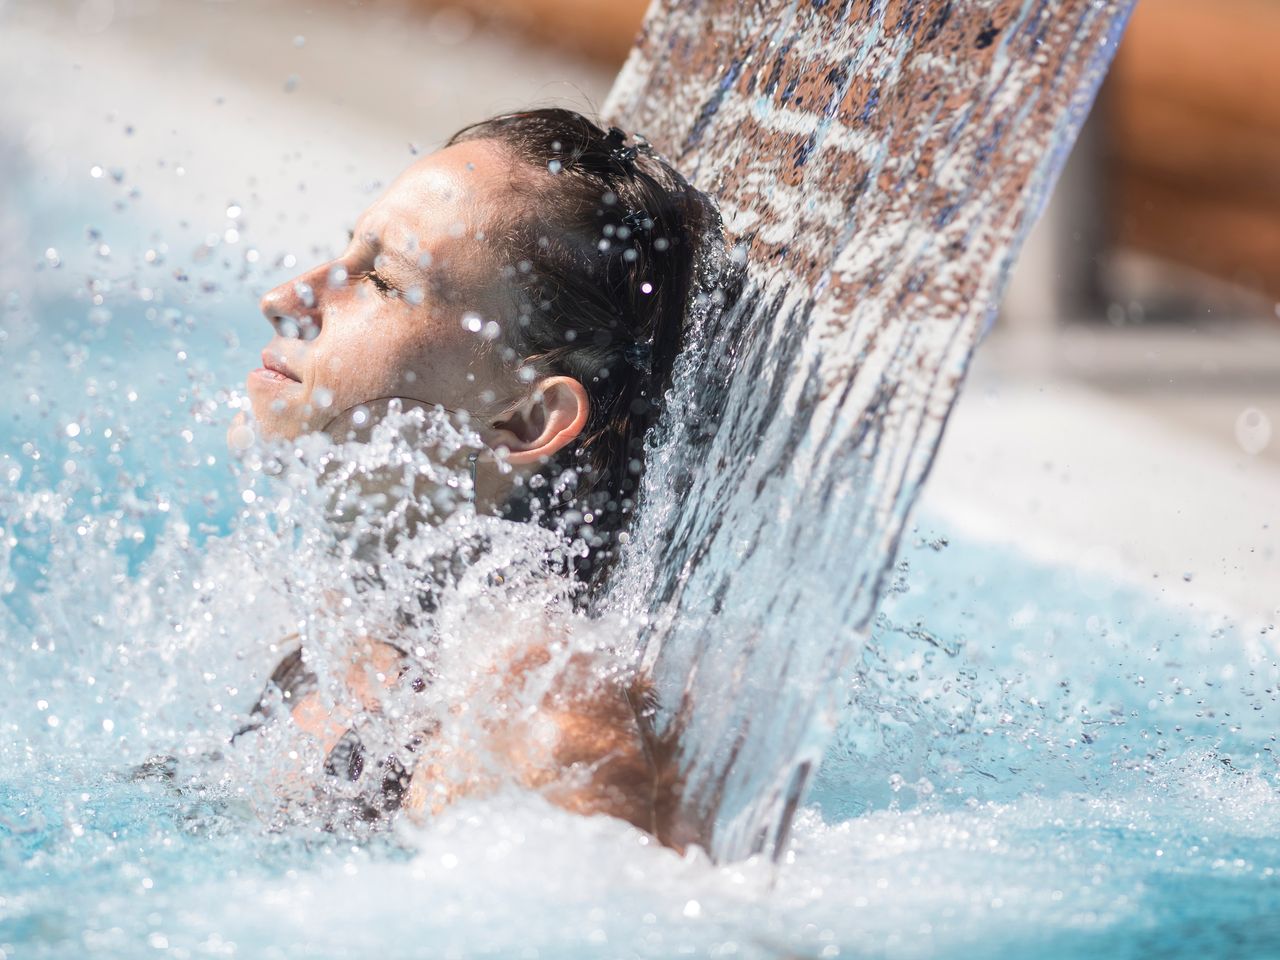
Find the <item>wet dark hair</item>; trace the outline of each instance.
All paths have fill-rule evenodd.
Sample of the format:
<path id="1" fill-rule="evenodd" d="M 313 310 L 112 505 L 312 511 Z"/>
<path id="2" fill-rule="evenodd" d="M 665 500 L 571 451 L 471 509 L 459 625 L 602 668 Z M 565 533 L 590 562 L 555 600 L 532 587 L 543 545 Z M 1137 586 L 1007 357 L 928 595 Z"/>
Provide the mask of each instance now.
<path id="1" fill-rule="evenodd" d="M 595 586 L 602 584 L 634 508 L 644 465 L 644 436 L 657 418 L 679 348 L 705 245 L 720 240 L 719 217 L 711 200 L 688 182 L 640 137 L 630 137 L 617 128 L 605 129 L 570 109 L 546 108 L 500 116 L 463 128 L 448 142 L 491 140 L 532 170 L 513 172 L 512 185 L 523 201 L 509 212 L 497 211 L 490 227 L 501 268 L 516 290 L 513 314 L 502 323 L 502 343 L 539 376 L 565 375 L 580 381 L 590 398 L 589 418 L 581 436 L 515 497 L 516 509 L 528 509 L 584 538 L 590 553 L 577 564 L 578 573 Z M 573 470 L 574 482 L 559 495 L 553 479 Z"/>

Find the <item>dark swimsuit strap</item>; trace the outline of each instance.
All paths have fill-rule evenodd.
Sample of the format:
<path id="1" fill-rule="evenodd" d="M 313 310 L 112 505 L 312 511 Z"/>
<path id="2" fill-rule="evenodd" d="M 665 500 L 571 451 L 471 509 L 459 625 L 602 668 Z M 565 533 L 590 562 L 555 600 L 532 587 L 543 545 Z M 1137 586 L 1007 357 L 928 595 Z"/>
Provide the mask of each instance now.
<path id="1" fill-rule="evenodd" d="M 259 729 L 270 719 L 269 698 L 274 691 L 290 706 L 316 689 L 318 682 L 316 675 L 305 664 L 301 646 L 286 654 L 272 673 L 262 694 L 251 709 L 253 718 L 231 737 L 232 743 L 243 734 Z M 373 764 L 383 772 L 376 802 L 362 801 L 357 812 L 361 820 L 373 821 L 400 808 L 407 793 L 412 776 L 397 756 L 391 754 Z M 327 775 L 344 778 L 353 783 L 361 779 L 367 763 L 366 749 L 356 730 L 352 728 L 347 730 L 326 756 L 323 768 Z M 400 657 L 402 665 L 399 677 L 403 676 L 413 668 L 412 660 L 407 651 L 394 644 L 387 643 Z M 415 735 L 403 748 L 412 754 L 422 743 L 422 735 Z M 425 690 L 426 680 L 420 676 L 414 678 L 411 685 L 415 693 Z"/>

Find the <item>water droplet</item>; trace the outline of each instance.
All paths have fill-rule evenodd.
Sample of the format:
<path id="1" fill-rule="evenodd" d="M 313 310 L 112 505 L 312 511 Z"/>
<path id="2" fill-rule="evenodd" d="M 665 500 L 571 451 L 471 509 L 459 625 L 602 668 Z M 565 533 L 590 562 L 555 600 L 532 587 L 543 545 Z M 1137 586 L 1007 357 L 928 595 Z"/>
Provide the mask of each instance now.
<path id="1" fill-rule="evenodd" d="M 304 35 L 298 34 L 293 39 L 293 44 L 295 48 L 303 48 L 306 43 L 306 39 Z"/>
<path id="2" fill-rule="evenodd" d="M 253 429 L 248 424 L 240 423 L 232 427 L 228 434 L 228 445 L 235 451 L 245 451 L 253 445 L 255 438 Z"/>
<path id="3" fill-rule="evenodd" d="M 1241 412 L 1235 423 L 1235 436 L 1240 447 L 1249 455 L 1256 455 L 1264 451 L 1270 443 L 1272 432 L 1270 420 L 1262 410 L 1250 406 Z"/>

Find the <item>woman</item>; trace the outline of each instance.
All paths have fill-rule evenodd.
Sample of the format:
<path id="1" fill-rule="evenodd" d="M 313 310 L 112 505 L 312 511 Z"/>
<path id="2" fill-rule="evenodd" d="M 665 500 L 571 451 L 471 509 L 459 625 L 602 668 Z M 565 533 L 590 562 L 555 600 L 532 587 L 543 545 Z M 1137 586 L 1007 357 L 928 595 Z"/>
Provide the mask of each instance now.
<path id="1" fill-rule="evenodd" d="M 639 138 L 600 128 L 571 110 L 545 109 L 499 117 L 463 129 L 443 149 L 414 163 L 359 217 L 345 253 L 268 292 L 261 308 L 277 332 L 247 384 L 255 420 L 232 428 L 232 446 L 244 446 L 255 429 L 267 438 L 289 439 L 320 430 L 346 440 L 353 414 L 362 421 L 391 399 L 461 413 L 489 451 L 472 459 L 472 495 L 478 510 L 518 519 L 535 515 L 587 545 L 574 573 L 598 593 L 630 518 L 643 464 L 643 442 L 671 373 L 704 244 L 720 240 L 715 208 Z M 672 844 L 686 839 L 673 820 L 673 782 L 662 751 L 643 731 L 643 692 L 631 677 L 602 682 L 590 656 L 580 653 L 561 666 L 540 701 L 539 722 L 554 721 L 554 737 L 535 737 L 518 722 L 489 724 L 482 750 L 505 759 L 510 775 L 570 809 L 619 815 Z M 457 745 L 437 746 L 430 730 L 422 731 L 398 754 L 371 763 L 349 720 L 322 710 L 301 652 L 294 652 L 277 669 L 268 690 L 287 705 L 294 724 L 323 743 L 330 776 L 369 783 L 360 810 L 367 820 L 406 804 L 415 810 L 436 809 L 493 781 Z M 377 638 L 367 638 L 348 678 L 358 700 L 375 710 L 380 685 L 429 683 L 403 651 Z M 502 680 L 485 694 L 498 701 L 519 695 L 529 674 L 551 661 L 552 639 L 543 637 L 491 671 Z M 556 498 L 539 478 L 572 478 L 570 488 Z"/>

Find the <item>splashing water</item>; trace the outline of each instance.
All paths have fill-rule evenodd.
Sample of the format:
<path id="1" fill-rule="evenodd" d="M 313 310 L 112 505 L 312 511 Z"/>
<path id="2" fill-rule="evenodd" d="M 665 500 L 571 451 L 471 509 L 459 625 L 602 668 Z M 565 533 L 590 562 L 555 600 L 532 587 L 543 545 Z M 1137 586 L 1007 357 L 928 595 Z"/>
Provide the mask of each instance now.
<path id="1" fill-rule="evenodd" d="M 494 522 L 467 511 L 468 476 L 454 462 L 475 440 L 441 418 L 391 419 L 367 446 L 339 450 L 321 441 L 249 452 L 229 468 L 222 440 L 246 351 L 220 334 L 237 323 L 204 283 L 233 291 L 248 279 L 207 259 L 155 272 L 156 240 L 123 228 L 82 230 L 102 212 L 32 190 L 23 195 L 30 247 L 4 263 L 0 462 L 0 946 L 4 958 L 105 956 L 779 957 L 1272 956 L 1280 949 L 1280 781 L 1276 761 L 1276 628 L 1181 612 L 1076 570 L 1035 564 L 1009 551 L 949 538 L 925 517 L 896 545 L 878 602 L 839 672 L 825 745 L 800 739 L 816 770 L 781 855 L 717 864 L 698 852 L 680 857 L 618 820 L 573 816 L 510 784 L 418 822 L 403 817 L 376 827 L 342 813 L 361 798 L 321 771 L 325 754 L 286 724 L 265 725 L 232 741 L 291 643 L 302 643 L 327 710 L 359 714 L 370 759 L 403 748 L 405 735 L 428 727 L 465 741 L 475 729 L 451 708 L 495 702 L 472 682 L 497 657 L 560 622 L 573 650 L 631 651 L 644 616 L 579 617 L 568 582 L 545 574 L 573 544 L 537 527 Z M 353 645 L 363 633 L 394 637 L 431 685 L 388 689 L 371 711 L 349 679 Z M 851 577 L 834 566 L 804 589 L 794 610 L 767 610 L 792 643 L 770 650 L 770 632 L 754 635 L 778 674 L 801 676 L 779 651 L 829 642 L 827 584 Z M 741 588 L 797 577 L 793 553 L 777 548 L 790 504 L 773 496 L 756 525 L 721 535 L 758 566 Z M 355 480 L 369 501 L 425 475 L 444 523 L 405 529 L 342 502 Z M 657 450 L 649 530 L 682 529 L 653 491 L 683 475 L 668 447 Z M 794 549 L 833 550 L 839 524 L 812 512 Z M 728 706 L 762 715 L 791 709 L 748 683 Z M 766 763 L 730 792 L 730 806 L 770 789 L 777 768 Z M 699 657 L 701 705 L 725 706 L 713 660 Z M 796 739 L 781 727 L 757 747 L 791 770 Z M 668 607 L 655 627 L 705 633 L 707 619 Z M 619 606 L 640 609 L 648 571 L 620 585 Z M 734 643 L 738 620 L 728 597 L 719 637 Z M 703 480 L 696 496 L 717 504 L 721 488 Z M 537 678 L 514 707 L 538 703 Z"/>

